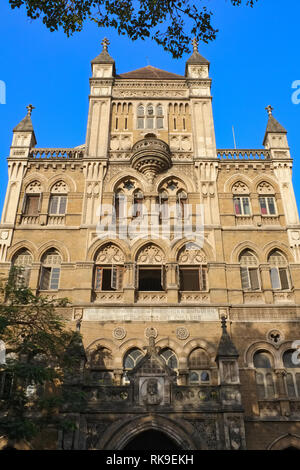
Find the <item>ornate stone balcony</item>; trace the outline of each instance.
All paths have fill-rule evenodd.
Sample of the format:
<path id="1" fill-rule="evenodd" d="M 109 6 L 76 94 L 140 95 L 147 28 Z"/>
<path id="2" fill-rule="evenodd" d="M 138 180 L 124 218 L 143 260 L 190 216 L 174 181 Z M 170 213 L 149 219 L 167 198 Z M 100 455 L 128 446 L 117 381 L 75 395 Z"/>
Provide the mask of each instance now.
<path id="1" fill-rule="evenodd" d="M 84 149 L 82 148 L 32 148 L 29 157 L 30 159 L 49 160 L 60 159 L 58 160 L 67 159 L 83 159 Z"/>
<path id="2" fill-rule="evenodd" d="M 28 225 L 35 225 L 39 224 L 39 215 L 22 215 L 21 220 L 21 224 Z"/>
<path id="3" fill-rule="evenodd" d="M 123 302 L 124 298 L 124 296 L 123 292 L 119 291 L 94 291 L 93 298 L 94 302 L 103 304 L 108 303 L 118 303 Z"/>
<path id="4" fill-rule="evenodd" d="M 137 295 L 137 302 L 140 303 L 166 303 L 167 301 L 167 294 L 164 292 L 157 291 L 159 292 L 138 292 Z"/>
<path id="5" fill-rule="evenodd" d="M 145 175 L 151 183 L 154 179 L 156 175 L 166 170 L 171 167 L 171 159 L 169 146 L 163 141 L 154 137 L 146 137 L 146 138 L 135 143 L 132 148 L 131 164 L 133 168 Z"/>
<path id="6" fill-rule="evenodd" d="M 260 160 L 270 160 L 270 154 L 269 150 L 261 149 L 217 149 L 217 155 L 218 159 L 223 160 Z"/>
<path id="7" fill-rule="evenodd" d="M 180 292 L 180 303 L 209 303 L 210 301 L 210 296 L 208 292 L 201 292 L 189 291 L 191 292 L 186 291 L 184 292 Z"/>

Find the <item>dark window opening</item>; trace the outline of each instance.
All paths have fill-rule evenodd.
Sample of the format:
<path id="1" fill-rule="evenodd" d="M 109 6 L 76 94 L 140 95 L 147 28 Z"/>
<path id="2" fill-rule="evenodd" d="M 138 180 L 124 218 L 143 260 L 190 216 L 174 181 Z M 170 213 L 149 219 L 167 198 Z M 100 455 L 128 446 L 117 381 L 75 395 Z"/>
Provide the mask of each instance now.
<path id="1" fill-rule="evenodd" d="M 117 290 L 121 290 L 123 282 L 123 267 L 121 266 L 105 267 L 101 267 L 97 266 L 95 273 L 95 280 L 94 282 L 95 290 L 112 291 Z"/>
<path id="2" fill-rule="evenodd" d="M 181 268 L 179 272 L 180 276 L 180 291 L 207 291 L 207 268 L 202 266 L 197 269 L 188 269 Z"/>
<path id="3" fill-rule="evenodd" d="M 139 291 L 163 291 L 162 269 L 161 268 L 141 269 L 140 267 L 139 272 L 139 280 L 138 287 Z"/>
<path id="4" fill-rule="evenodd" d="M 40 196 L 39 194 L 37 195 L 27 195 L 26 197 L 26 201 L 24 214 L 27 215 L 38 215 L 39 213 L 39 208 Z"/>

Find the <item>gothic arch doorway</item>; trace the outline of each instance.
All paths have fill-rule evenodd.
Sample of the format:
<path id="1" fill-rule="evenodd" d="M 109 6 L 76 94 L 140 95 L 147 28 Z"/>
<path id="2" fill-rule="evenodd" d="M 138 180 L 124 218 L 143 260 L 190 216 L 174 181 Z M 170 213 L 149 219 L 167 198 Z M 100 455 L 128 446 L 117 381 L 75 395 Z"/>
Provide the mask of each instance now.
<path id="1" fill-rule="evenodd" d="M 174 440 L 164 433 L 160 431 L 156 430 L 148 430 L 142 432 L 131 439 L 125 446 L 122 450 L 156 450 L 154 451 L 163 450 L 181 450 L 181 448 Z"/>

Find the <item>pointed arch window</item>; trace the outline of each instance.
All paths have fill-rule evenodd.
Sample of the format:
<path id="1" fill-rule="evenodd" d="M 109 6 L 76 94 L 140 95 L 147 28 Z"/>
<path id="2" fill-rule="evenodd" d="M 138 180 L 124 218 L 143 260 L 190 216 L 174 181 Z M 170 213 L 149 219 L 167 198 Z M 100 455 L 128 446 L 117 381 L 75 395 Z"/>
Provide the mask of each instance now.
<path id="1" fill-rule="evenodd" d="M 164 360 L 167 366 L 174 370 L 174 369 L 178 369 L 178 360 L 174 351 L 168 348 L 164 349 L 159 353 L 160 357 Z"/>
<path id="2" fill-rule="evenodd" d="M 57 290 L 59 286 L 60 275 L 61 265 L 61 257 L 57 250 L 53 249 L 47 251 L 44 255 L 42 259 L 42 263 L 40 275 L 40 281 L 39 286 L 40 290 Z"/>
<path id="3" fill-rule="evenodd" d="M 284 367 L 287 373 L 285 377 L 285 383 L 287 395 L 292 398 L 300 397 L 300 364 L 296 363 L 293 357 L 295 350 L 288 350 L 284 352 L 282 359 Z"/>
<path id="4" fill-rule="evenodd" d="M 256 370 L 256 378 L 257 394 L 259 399 L 271 398 L 275 398 L 275 385 L 273 367 L 274 361 L 272 356 L 269 352 L 263 351 L 257 351 L 253 357 L 253 364 Z"/>
<path id="5" fill-rule="evenodd" d="M 30 216 L 38 216 L 40 212 L 42 197 L 42 191 L 41 184 L 37 181 L 33 181 L 27 186 L 25 196 L 24 198 L 22 211 L 23 215 Z"/>
<path id="6" fill-rule="evenodd" d="M 195 348 L 190 354 L 188 360 L 188 366 L 190 371 L 189 374 L 189 382 L 192 386 L 192 384 L 210 384 L 211 378 L 209 367 L 209 358 L 206 352 L 201 348 Z"/>
<path id="7" fill-rule="evenodd" d="M 144 356 L 144 355 L 141 350 L 137 348 L 133 348 L 125 354 L 123 362 L 123 365 L 124 369 L 129 370 L 133 369 L 140 361 Z"/>
<path id="8" fill-rule="evenodd" d="M 19 271 L 17 275 L 17 285 L 20 286 L 28 286 L 29 284 L 31 270 L 33 259 L 33 258 L 30 252 L 26 249 L 21 249 L 15 256 L 12 263 L 14 267 L 16 267 Z"/>
<path id="9" fill-rule="evenodd" d="M 159 221 L 161 222 L 167 220 L 169 217 L 169 200 L 168 193 L 165 191 L 161 191 L 159 194 L 158 198 L 159 206 Z"/>
<path id="10" fill-rule="evenodd" d="M 288 270 L 288 264 L 286 258 L 280 250 L 273 250 L 270 254 L 268 258 L 268 262 L 270 266 L 270 277 L 273 290 L 290 290 L 290 278 Z"/>
<path id="11" fill-rule="evenodd" d="M 250 291 L 260 290 L 260 282 L 257 258 L 251 250 L 246 249 L 241 253 L 239 261 L 241 266 L 240 268 L 241 276 L 241 281 L 243 290 L 252 290 Z"/>
<path id="12" fill-rule="evenodd" d="M 137 129 L 162 129 L 164 126 L 164 119 L 163 106 L 160 104 L 155 107 L 150 102 L 146 107 L 142 104 L 138 105 L 137 110 Z"/>

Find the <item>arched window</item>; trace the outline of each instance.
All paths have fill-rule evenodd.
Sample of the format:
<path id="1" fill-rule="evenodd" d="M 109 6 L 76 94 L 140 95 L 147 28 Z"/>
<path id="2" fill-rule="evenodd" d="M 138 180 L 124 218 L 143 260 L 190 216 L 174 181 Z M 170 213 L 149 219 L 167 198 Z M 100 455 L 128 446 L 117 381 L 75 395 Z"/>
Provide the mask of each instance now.
<path id="1" fill-rule="evenodd" d="M 146 106 L 140 104 L 137 108 L 137 129 L 162 129 L 164 126 L 164 121 L 163 106 L 159 104 L 155 108 L 151 103 Z"/>
<path id="2" fill-rule="evenodd" d="M 12 263 L 13 266 L 17 268 L 18 271 L 17 276 L 17 284 L 19 287 L 22 286 L 27 286 L 29 285 L 30 275 L 32 264 L 33 259 L 31 253 L 26 249 L 20 249 L 14 257 Z"/>
<path id="3" fill-rule="evenodd" d="M 38 216 L 40 212 L 41 203 L 42 197 L 42 190 L 41 185 L 39 181 L 32 181 L 26 188 L 26 190 L 23 205 L 22 213 L 26 216 Z"/>
<path id="4" fill-rule="evenodd" d="M 275 395 L 275 390 L 273 372 L 273 358 L 269 352 L 263 351 L 257 351 L 253 357 L 253 363 L 256 370 L 256 380 L 258 399 L 273 398 Z"/>
<path id="5" fill-rule="evenodd" d="M 136 274 L 135 273 L 136 288 L 140 291 L 149 291 L 156 292 L 165 290 L 165 256 L 161 249 L 157 246 L 153 244 L 148 244 L 140 249 L 137 255 Z"/>
<path id="6" fill-rule="evenodd" d="M 241 267 L 240 269 L 242 286 L 243 290 L 249 290 L 253 291 L 256 290 L 260 290 L 260 284 L 258 266 L 258 261 L 254 253 L 250 250 L 246 248 L 240 255 L 239 259 Z"/>
<path id="7" fill-rule="evenodd" d="M 164 360 L 167 366 L 171 368 L 172 369 L 177 369 L 178 367 L 178 362 L 177 358 L 175 354 L 171 349 L 167 348 L 165 349 L 163 349 L 159 354 Z"/>
<path id="8" fill-rule="evenodd" d="M 41 263 L 40 281 L 39 286 L 40 290 L 57 290 L 59 286 L 60 272 L 61 261 L 61 257 L 57 250 L 54 249 L 50 249 L 43 255 Z"/>
<path id="9" fill-rule="evenodd" d="M 129 370 L 133 369 L 144 356 L 144 355 L 141 350 L 137 348 L 133 348 L 125 354 L 123 364 L 123 366 L 125 370 Z"/>
<path id="10" fill-rule="evenodd" d="M 270 253 L 268 258 L 268 262 L 270 266 L 270 274 L 272 289 L 277 290 L 286 290 L 290 289 L 290 283 L 288 269 L 288 264 L 286 259 L 282 252 L 276 249 Z"/>
<path id="11" fill-rule="evenodd" d="M 111 369 L 113 360 L 111 351 L 109 349 L 100 346 L 92 352 L 91 357 L 91 366 L 94 367 L 104 369 Z"/>
<path id="12" fill-rule="evenodd" d="M 189 374 L 189 380 L 190 384 L 210 384 L 209 358 L 206 352 L 201 348 L 195 348 L 190 354 L 188 360 L 188 366 L 190 371 Z"/>
<path id="13" fill-rule="evenodd" d="M 119 247 L 111 243 L 109 243 L 101 248 L 97 253 L 95 257 L 95 264 L 94 287 L 94 291 L 109 291 L 122 290 L 123 286 L 124 260 L 124 256 L 122 252 Z"/>
<path id="14" fill-rule="evenodd" d="M 190 244 L 189 246 L 185 246 L 184 248 L 180 250 L 178 257 L 178 286 L 180 291 L 208 291 L 208 277 L 207 260 L 205 255 L 203 251 L 199 249 L 197 245 Z"/>
<path id="15" fill-rule="evenodd" d="M 58 181 L 51 189 L 51 193 L 49 203 L 49 215 L 63 215 L 66 213 L 67 199 L 68 188 L 65 182 L 63 181 Z"/>
<path id="16" fill-rule="evenodd" d="M 277 213 L 276 209 L 276 205 L 274 193 L 274 189 L 271 184 L 267 182 L 263 182 L 258 185 L 258 186 L 257 190 L 259 195 L 259 200 L 261 212 L 262 217 L 263 216 L 275 216 Z"/>
<path id="17" fill-rule="evenodd" d="M 234 207 L 235 215 L 238 216 L 250 216 L 251 214 L 250 205 L 249 190 L 247 186 L 243 182 L 239 181 L 239 182 L 235 183 L 233 187 L 232 187 Z"/>
<path id="18" fill-rule="evenodd" d="M 282 360 L 283 361 L 283 365 L 286 370 L 287 374 L 285 377 L 286 390 L 289 397 L 293 398 L 300 397 L 300 364 L 298 364 L 293 355 L 295 351 L 293 350 L 289 350 L 284 352 Z"/>

